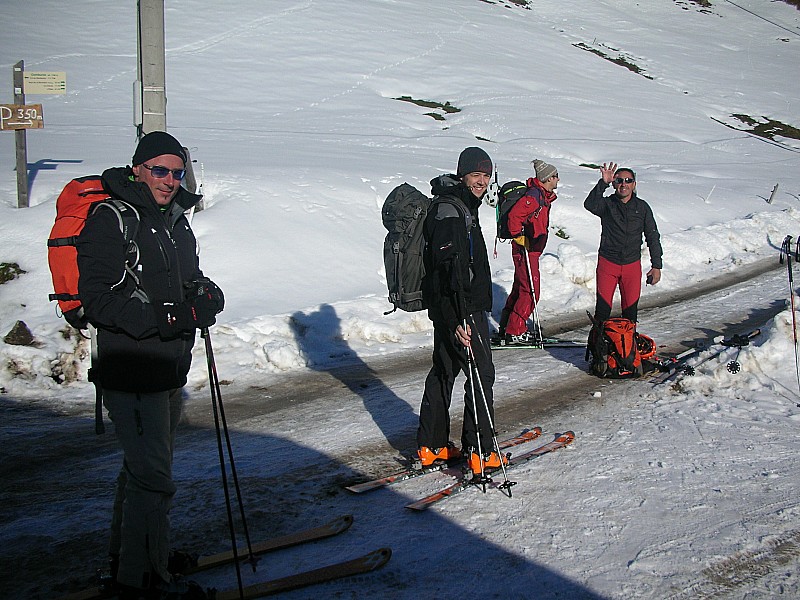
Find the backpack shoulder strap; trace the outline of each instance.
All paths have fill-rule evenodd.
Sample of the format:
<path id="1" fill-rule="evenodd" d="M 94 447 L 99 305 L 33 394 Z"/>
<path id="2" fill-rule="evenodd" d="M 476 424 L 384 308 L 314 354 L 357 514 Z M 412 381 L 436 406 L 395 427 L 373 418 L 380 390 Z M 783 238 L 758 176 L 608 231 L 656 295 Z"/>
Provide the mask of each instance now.
<path id="1" fill-rule="evenodd" d="M 534 198 L 540 206 L 545 206 L 547 203 L 542 190 L 535 186 L 527 188 L 525 195 Z"/>
<path id="2" fill-rule="evenodd" d="M 455 208 L 457 213 L 458 214 L 442 214 L 441 218 L 460 217 L 464 218 L 467 231 L 469 235 L 473 222 L 472 216 L 467 207 L 458 198 L 443 196 L 438 196 L 433 199 L 433 203 L 446 204 Z M 437 219 L 439 214 L 437 210 Z"/>
<path id="3" fill-rule="evenodd" d="M 140 216 L 136 208 L 124 201 L 116 198 L 109 198 L 96 204 L 92 211 L 93 213 L 101 207 L 106 207 L 112 209 L 118 220 L 120 229 L 126 244 L 135 243 L 135 239 L 138 231 L 140 220 Z"/>
<path id="4" fill-rule="evenodd" d="M 136 286 L 136 290 L 134 294 L 147 303 L 147 297 L 142 288 L 136 269 L 139 262 L 139 247 L 135 240 L 139 230 L 140 218 L 138 210 L 130 204 L 117 198 L 109 198 L 96 204 L 92 210 L 93 213 L 103 207 L 110 208 L 117 218 L 120 230 L 124 238 L 126 263 L 125 268 L 126 274 L 130 275 Z M 124 277 L 115 286 L 120 285 L 124 281 Z"/>

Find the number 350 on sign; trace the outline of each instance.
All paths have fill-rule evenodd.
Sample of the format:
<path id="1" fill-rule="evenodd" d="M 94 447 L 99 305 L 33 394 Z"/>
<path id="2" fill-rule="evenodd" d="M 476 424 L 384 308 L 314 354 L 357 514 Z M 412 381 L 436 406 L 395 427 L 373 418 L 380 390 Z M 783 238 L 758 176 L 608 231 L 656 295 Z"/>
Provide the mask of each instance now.
<path id="1" fill-rule="evenodd" d="M 42 104 L 25 105 L 5 104 L 0 104 L 0 130 L 36 129 L 44 127 Z"/>

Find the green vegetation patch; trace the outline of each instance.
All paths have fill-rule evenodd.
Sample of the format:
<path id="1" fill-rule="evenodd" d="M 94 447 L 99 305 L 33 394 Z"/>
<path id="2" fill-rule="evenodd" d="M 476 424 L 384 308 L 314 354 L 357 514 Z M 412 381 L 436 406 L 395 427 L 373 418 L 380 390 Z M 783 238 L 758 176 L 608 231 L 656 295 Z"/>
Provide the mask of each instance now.
<path id="1" fill-rule="evenodd" d="M 798 140 L 800 140 L 800 129 L 766 117 L 762 117 L 758 119 L 742 114 L 734 114 L 730 116 L 736 119 L 746 127 L 739 127 L 724 122 L 714 118 L 714 120 L 732 129 L 740 131 L 745 131 L 757 136 L 774 141 L 781 142 L 775 139 L 776 136 Z"/>
<path id="2" fill-rule="evenodd" d="M 573 44 L 573 46 L 592 53 L 600 57 L 613 63 L 624 67 L 631 71 L 648 79 L 654 79 L 648 74 L 631 60 L 631 57 L 627 56 L 619 50 L 600 44 L 596 47 L 591 46 L 581 42 Z"/>
<path id="3" fill-rule="evenodd" d="M 707 9 L 712 8 L 712 3 L 708 0 L 676 0 L 676 4 L 680 7 L 685 10 L 690 10 L 690 6 L 686 6 L 687 4 L 700 6 L 702 8 L 698 12 L 710 13 L 711 11 L 703 9 Z"/>
<path id="4" fill-rule="evenodd" d="M 517 7 L 521 7 L 530 10 L 531 0 L 500 0 L 496 1 L 488 0 L 479 0 L 488 4 L 496 4 L 510 8 Z"/>
<path id="5" fill-rule="evenodd" d="M 2 284 L 12 280 L 16 278 L 20 275 L 27 272 L 21 269 L 17 263 L 0 263 L 0 284 Z"/>
<path id="6" fill-rule="evenodd" d="M 433 118 L 439 121 L 445 121 L 445 115 L 461 112 L 461 109 L 454 106 L 447 100 L 444 104 L 434 101 L 415 99 L 409 96 L 402 96 L 393 99 L 413 104 L 425 108 L 435 109 L 438 112 L 429 112 L 424 114 Z"/>

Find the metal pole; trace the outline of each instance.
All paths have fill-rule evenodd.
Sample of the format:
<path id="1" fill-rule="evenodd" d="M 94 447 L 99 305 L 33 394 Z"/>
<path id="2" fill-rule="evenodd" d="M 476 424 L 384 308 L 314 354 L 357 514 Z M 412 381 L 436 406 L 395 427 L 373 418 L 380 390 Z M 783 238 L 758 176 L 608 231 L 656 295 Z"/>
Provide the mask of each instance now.
<path id="1" fill-rule="evenodd" d="M 483 492 L 486 493 L 486 485 L 488 481 L 486 477 L 483 456 L 483 451 L 481 441 L 481 429 L 477 410 L 476 391 L 473 376 L 473 356 L 469 346 L 465 346 L 467 361 L 467 376 L 472 403 L 473 418 L 476 430 L 477 450 L 479 458 L 480 470 L 480 476 L 479 481 L 483 486 Z M 465 317 L 462 322 L 462 326 L 466 334 L 468 325 Z"/>
<path id="2" fill-rule="evenodd" d="M 152 131 L 166 131 L 165 52 L 164 0 L 138 0 L 138 66 L 137 64 L 139 103 L 142 111 L 138 134 L 139 138 Z"/>
<path id="3" fill-rule="evenodd" d="M 492 433 L 492 440 L 494 448 L 500 461 L 502 473 L 504 478 L 504 483 L 500 485 L 500 489 L 507 489 L 510 498 L 511 492 L 510 488 L 517 483 L 509 481 L 502 453 L 496 433 L 495 426 L 488 403 L 485 391 L 472 347 L 468 347 L 467 350 L 471 369 L 474 368 L 476 378 L 477 378 L 479 390 L 481 394 L 489 426 Z M 484 352 L 490 352 L 487 346 L 475 324 L 474 320 L 470 315 L 470 321 L 482 348 Z M 470 384 L 474 385 L 471 380 Z"/>
<path id="4" fill-rule="evenodd" d="M 530 264 L 530 254 L 526 246 L 523 246 L 524 252 L 524 258 L 526 265 L 530 289 L 532 304 L 532 313 L 534 325 L 534 332 L 538 342 L 544 343 L 544 339 L 540 322 L 536 297 L 532 275 L 532 270 Z"/>
<path id="5" fill-rule="evenodd" d="M 230 436 L 224 409 L 219 381 L 216 368 L 216 363 L 214 357 L 209 330 L 206 328 L 200 333 L 205 340 L 207 356 L 209 357 L 210 367 L 209 372 L 213 380 L 212 397 L 215 394 L 225 438 L 230 467 L 235 489 L 237 495 L 238 505 L 249 556 L 253 572 L 256 572 L 256 564 L 254 558 L 249 530 L 242 497 L 241 489 L 235 464 Z"/>
<path id="6" fill-rule="evenodd" d="M 216 427 L 216 434 L 221 475 L 225 500 L 233 560 L 236 574 L 238 587 L 240 598 L 243 598 L 243 584 L 234 524 L 233 520 L 232 507 L 229 488 L 227 478 L 223 447 L 221 437 L 221 428 L 219 418 L 218 405 L 213 386 L 211 388 L 213 413 Z M 211 359 L 207 357 L 210 372 L 211 369 Z"/>
<path id="7" fill-rule="evenodd" d="M 792 316 L 792 324 L 794 349 L 796 370 L 796 374 L 799 390 L 800 388 L 800 359 L 798 356 L 798 339 L 796 318 L 794 297 L 795 293 L 794 289 L 792 265 L 791 240 L 793 236 L 786 236 L 783 242 L 781 250 L 781 263 L 785 252 L 788 271 L 788 280 L 790 299 L 790 305 Z"/>

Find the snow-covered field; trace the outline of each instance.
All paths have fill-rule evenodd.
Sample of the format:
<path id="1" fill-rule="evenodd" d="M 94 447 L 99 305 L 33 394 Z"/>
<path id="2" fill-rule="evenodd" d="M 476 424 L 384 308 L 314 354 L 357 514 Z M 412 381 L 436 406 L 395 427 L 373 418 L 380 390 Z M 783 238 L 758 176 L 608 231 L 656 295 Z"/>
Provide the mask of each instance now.
<path id="1" fill-rule="evenodd" d="M 614 161 L 636 169 L 639 193 L 654 208 L 665 248 L 663 281 L 643 293 L 678 292 L 762 260 L 776 260 L 783 237 L 800 235 L 800 141 L 796 140 L 800 10 L 777 1 L 549 0 L 524 7 L 509 0 L 430 2 L 424 0 L 237 2 L 235 7 L 188 0 L 166 2 L 168 126 L 191 149 L 208 208 L 194 216 L 203 268 L 226 292 L 227 306 L 212 334 L 226 396 L 237 397 L 258 386 L 268 413 L 270 384 L 288 377 L 411 352 L 430 344 L 430 325 L 424 313 L 385 315 L 380 206 L 392 187 L 406 180 L 427 191 L 427 180 L 454 169 L 461 149 L 480 144 L 495 159 L 501 180 L 526 178 L 536 157 L 558 166 L 561 179 L 543 271 L 542 317 L 546 328 L 593 305 L 599 222 L 581 206 L 603 162 Z M 368 513 L 369 541 L 394 532 L 396 559 L 360 593 L 354 581 L 325 589 L 343 597 L 369 597 L 385 586 L 388 597 L 451 597 L 436 579 L 459 585 L 463 597 L 526 597 L 537 580 L 545 597 L 797 597 L 796 464 L 798 386 L 786 267 L 758 289 L 760 305 L 782 308 L 753 346 L 741 352 L 742 372 L 732 377 L 722 363 L 659 393 L 624 384 L 545 423 L 531 416 L 548 433 L 572 427 L 579 436 L 573 447 L 522 469 L 514 499 L 489 505 L 466 493 L 430 515 L 404 515 L 393 492 Z M 13 134 L 0 132 L 0 263 L 17 263 L 26 273 L 0 287 L 0 335 L 22 319 L 36 336 L 33 348 L 0 344 L 0 401 L 8 411 L 90 411 L 94 392 L 85 380 L 86 346 L 62 335 L 64 325 L 47 299 L 50 287 L 45 244 L 58 192 L 70 178 L 129 163 L 134 146 L 131 91 L 136 72 L 136 6 L 43 0 L 13 6 L 13 18 L 0 21 L 0 65 L 8 72 L 21 59 L 29 71 L 66 71 L 67 94 L 26 98 L 44 106 L 45 129 L 27 133 L 31 207 L 17 210 Z M 414 376 L 362 403 L 355 388 L 337 392 L 343 407 L 315 406 L 322 425 L 312 439 L 306 432 L 315 412 L 275 411 L 278 423 L 253 420 L 241 440 L 244 466 L 271 473 L 263 445 L 346 462 L 347 448 L 376 443 L 384 433 L 412 430 L 422 382 Z M 65 502 L 85 473 L 66 473 L 64 498 L 36 518 L 19 518 L 20 497 L 4 492 L 0 560 L 15 564 L 14 551 L 32 533 L 54 541 L 83 528 L 102 536 L 109 503 L 97 501 L 90 519 L 76 515 Z M 498 404 L 543 377 L 580 372 L 582 362 L 555 359 L 499 358 Z M 424 555 L 445 550 L 461 565 L 455 544 L 486 554 L 490 567 L 467 566 L 468 582 L 423 571 Z M 513 272 L 508 245 L 499 245 L 494 269 L 496 317 L 511 286 Z M 188 388 L 195 411 L 207 403 L 207 372 L 200 344 Z M 295 523 L 356 500 L 337 495 L 318 506 L 298 501 L 285 519 Z M 674 322 L 712 337 L 728 318 L 723 309 Z M 200 469 L 190 453 L 177 460 L 183 483 L 213 479 L 213 459 Z M 642 316 L 642 329 L 660 341 L 671 338 L 658 312 Z M 722 304 L 745 314 L 756 296 L 734 294 Z M 493 209 L 485 205 L 481 215 L 488 244 L 493 246 Z M 91 481 L 110 485 L 116 463 L 93 471 Z M 770 140 L 751 132 L 760 122 L 781 130 Z M 404 97 L 459 109 L 456 113 L 399 100 Z M 187 496 L 174 509 L 176 523 L 186 524 Z M 750 575 L 725 587 L 730 571 Z M 26 433 L 8 425 L 9 440 Z M 52 571 L 54 583 L 74 575 Z"/>

